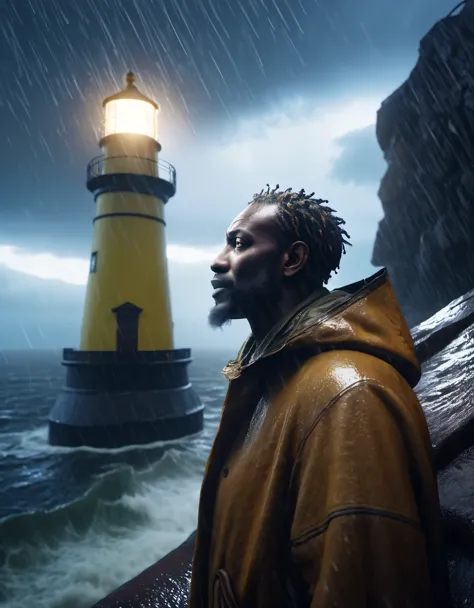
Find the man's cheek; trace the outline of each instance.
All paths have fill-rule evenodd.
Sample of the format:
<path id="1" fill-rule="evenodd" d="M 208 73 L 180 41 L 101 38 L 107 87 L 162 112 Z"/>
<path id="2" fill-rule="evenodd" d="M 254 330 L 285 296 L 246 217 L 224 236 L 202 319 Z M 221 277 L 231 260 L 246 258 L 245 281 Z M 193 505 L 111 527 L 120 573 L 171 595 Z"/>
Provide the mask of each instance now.
<path id="1" fill-rule="evenodd" d="M 259 290 L 269 284 L 268 278 L 268 274 L 266 270 L 260 266 L 257 260 L 255 262 L 245 275 L 241 277 L 240 284 L 240 291 L 246 291 L 254 289 L 258 289 Z"/>

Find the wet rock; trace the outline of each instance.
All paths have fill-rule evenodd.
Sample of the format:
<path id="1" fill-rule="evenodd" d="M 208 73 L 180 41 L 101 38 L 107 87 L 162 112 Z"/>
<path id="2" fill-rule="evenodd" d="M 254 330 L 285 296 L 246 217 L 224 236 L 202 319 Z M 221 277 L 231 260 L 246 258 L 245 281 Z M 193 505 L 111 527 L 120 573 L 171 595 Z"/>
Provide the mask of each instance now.
<path id="1" fill-rule="evenodd" d="M 474 290 L 454 301 L 435 315 L 412 330 L 419 359 L 422 363 L 423 374 L 416 390 L 424 410 L 430 431 L 435 454 L 435 461 L 438 471 L 438 482 L 446 536 L 452 589 L 455 608 L 474 608 L 474 297 Z"/>
<path id="2" fill-rule="evenodd" d="M 416 390 L 424 409 L 430 430 L 438 468 L 441 469 L 464 451 L 474 445 L 474 373 L 474 290 L 451 303 L 432 317 L 414 328 L 412 332 L 419 360 L 422 364 L 423 374 Z"/>
<path id="3" fill-rule="evenodd" d="M 191 570 L 196 532 L 192 533 L 181 545 L 157 562 L 94 605 L 92 608 L 187 608 L 188 604 Z"/>
<path id="4" fill-rule="evenodd" d="M 472 171 L 474 152 L 474 78 L 472 72 L 474 61 L 474 1 L 468 0 L 458 14 L 453 14 L 438 22 L 421 41 L 418 61 L 407 80 L 383 102 L 377 116 L 376 135 L 388 164 L 387 171 L 381 182 L 379 194 L 385 216 L 380 225 L 375 241 L 372 261 L 377 266 L 386 266 L 408 323 L 413 326 L 474 287 L 474 182 Z M 407 273 L 404 256 L 417 265 L 416 272 Z"/>

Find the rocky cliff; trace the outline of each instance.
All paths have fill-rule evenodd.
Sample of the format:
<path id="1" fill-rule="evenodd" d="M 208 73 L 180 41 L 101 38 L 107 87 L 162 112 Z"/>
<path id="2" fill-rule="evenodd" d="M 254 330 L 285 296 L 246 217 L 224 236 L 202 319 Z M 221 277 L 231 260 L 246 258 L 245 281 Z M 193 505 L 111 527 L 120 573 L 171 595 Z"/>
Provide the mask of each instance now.
<path id="1" fill-rule="evenodd" d="M 388 267 L 394 287 L 409 325 L 413 326 L 474 287 L 474 0 L 467 0 L 449 15 L 437 23 L 421 41 L 418 62 L 405 83 L 383 102 L 377 117 L 377 138 L 388 165 L 379 189 L 384 215 L 377 232 L 372 261 L 375 265 Z"/>

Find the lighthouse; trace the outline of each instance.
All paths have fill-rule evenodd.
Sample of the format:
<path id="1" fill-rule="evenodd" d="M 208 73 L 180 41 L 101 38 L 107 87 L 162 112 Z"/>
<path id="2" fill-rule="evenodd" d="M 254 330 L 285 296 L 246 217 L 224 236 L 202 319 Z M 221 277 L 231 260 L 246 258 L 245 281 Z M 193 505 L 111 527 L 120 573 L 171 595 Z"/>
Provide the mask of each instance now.
<path id="1" fill-rule="evenodd" d="M 174 347 L 165 240 L 165 205 L 176 193 L 176 172 L 173 166 L 158 157 L 162 147 L 158 141 L 157 123 L 158 105 L 136 89 L 134 73 L 129 72 L 126 77 L 127 86 L 124 90 L 104 100 L 104 132 L 99 144 L 103 153 L 87 165 L 87 187 L 95 200 L 92 246 L 79 349 L 64 348 L 62 362 L 66 369 L 66 381 L 49 415 L 49 441 L 51 445 L 112 448 L 178 438 L 199 432 L 203 426 L 203 407 L 188 379 L 188 366 L 191 360 L 191 349 Z"/>

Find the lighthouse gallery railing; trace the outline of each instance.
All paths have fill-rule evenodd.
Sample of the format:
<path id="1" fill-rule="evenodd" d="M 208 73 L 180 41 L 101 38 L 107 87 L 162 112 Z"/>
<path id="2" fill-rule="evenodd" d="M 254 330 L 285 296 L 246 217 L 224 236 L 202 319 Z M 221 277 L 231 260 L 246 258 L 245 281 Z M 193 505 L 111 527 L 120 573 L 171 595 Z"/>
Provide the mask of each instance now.
<path id="1" fill-rule="evenodd" d="M 176 171 L 173 165 L 163 160 L 155 161 L 151 159 L 133 156 L 114 156 L 105 158 L 103 154 L 92 159 L 87 166 L 87 182 L 104 174 L 105 163 L 106 161 L 130 158 L 140 161 L 140 167 L 142 167 L 143 174 L 148 175 L 155 175 L 170 183 L 176 188 Z"/>

